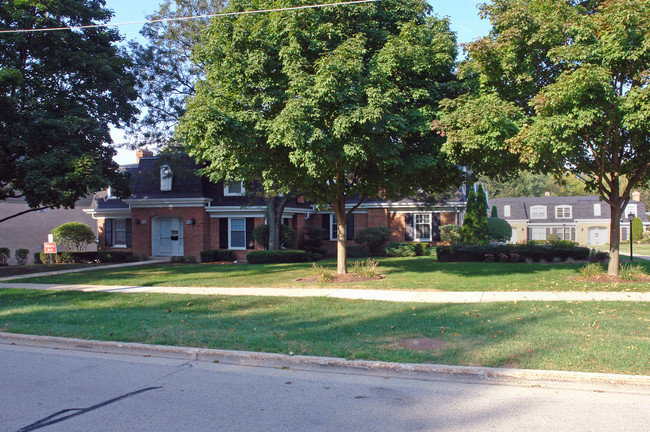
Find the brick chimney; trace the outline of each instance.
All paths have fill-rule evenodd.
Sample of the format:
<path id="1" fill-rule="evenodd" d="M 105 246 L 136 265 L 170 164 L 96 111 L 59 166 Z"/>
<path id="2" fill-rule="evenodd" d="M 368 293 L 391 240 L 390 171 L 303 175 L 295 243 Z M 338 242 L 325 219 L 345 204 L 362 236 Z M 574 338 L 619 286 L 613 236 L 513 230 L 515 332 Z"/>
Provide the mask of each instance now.
<path id="1" fill-rule="evenodd" d="M 136 151 L 136 160 L 138 164 L 140 160 L 140 159 L 144 157 L 153 157 L 153 152 L 149 150 L 143 149 L 139 149 L 137 150 Z"/>
<path id="2" fill-rule="evenodd" d="M 641 193 L 638 191 L 634 191 L 632 194 L 632 200 L 635 201 L 641 201 Z"/>

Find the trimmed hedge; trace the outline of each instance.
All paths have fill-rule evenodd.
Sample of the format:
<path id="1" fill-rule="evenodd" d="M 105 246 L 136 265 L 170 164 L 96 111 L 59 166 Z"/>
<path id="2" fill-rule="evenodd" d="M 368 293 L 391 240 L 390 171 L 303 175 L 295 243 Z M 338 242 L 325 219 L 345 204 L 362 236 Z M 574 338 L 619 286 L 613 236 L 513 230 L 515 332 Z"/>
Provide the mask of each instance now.
<path id="1" fill-rule="evenodd" d="M 133 253 L 129 251 L 99 251 L 97 253 L 99 262 L 104 263 L 125 263 L 129 259 L 128 257 L 133 255 Z"/>
<path id="2" fill-rule="evenodd" d="M 441 246 L 437 247 L 437 253 L 438 261 L 443 262 L 491 262 L 495 261 L 506 262 L 518 262 L 527 260 L 531 260 L 537 262 L 544 260 L 550 262 L 557 258 L 563 261 L 568 259 L 579 260 L 588 260 L 590 255 L 590 249 L 585 247 L 568 246 L 547 246 L 527 245 L 506 245 L 484 246 Z"/>
<path id="3" fill-rule="evenodd" d="M 275 251 L 254 251 L 247 254 L 246 259 L 251 264 L 287 263 L 309 262 L 307 252 L 300 250 L 277 250 Z"/>
<path id="4" fill-rule="evenodd" d="M 52 262 L 55 264 L 86 263 L 93 263 L 98 261 L 103 262 L 110 262 L 108 261 L 102 261 L 99 257 L 99 253 L 94 251 L 87 251 L 85 252 L 59 252 L 56 254 L 49 254 L 42 252 L 38 252 L 40 263 L 46 264 L 50 264 L 50 256 L 52 256 Z"/>
<path id="5" fill-rule="evenodd" d="M 427 256 L 431 254 L 430 246 L 429 243 L 423 242 L 404 242 L 400 243 L 396 242 L 391 242 L 386 249 L 386 255 L 392 257 L 404 257 L 423 256 Z"/>
<path id="6" fill-rule="evenodd" d="M 373 256 L 368 249 L 364 246 L 346 246 L 346 253 L 348 258 L 365 258 Z"/>
<path id="7" fill-rule="evenodd" d="M 222 250 L 216 249 L 218 250 L 208 250 L 200 252 L 200 256 L 201 262 L 206 262 L 229 261 L 235 261 L 235 252 L 231 250 L 222 249 Z"/>

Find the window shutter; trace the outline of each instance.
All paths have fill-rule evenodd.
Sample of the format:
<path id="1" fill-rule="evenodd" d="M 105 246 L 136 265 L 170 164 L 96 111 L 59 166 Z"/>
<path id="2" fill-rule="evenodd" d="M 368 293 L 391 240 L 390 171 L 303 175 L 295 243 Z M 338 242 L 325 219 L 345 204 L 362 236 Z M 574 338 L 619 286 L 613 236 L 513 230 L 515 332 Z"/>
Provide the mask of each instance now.
<path id="1" fill-rule="evenodd" d="M 432 216 L 432 241 L 440 241 L 440 228 L 439 230 L 440 222 L 440 214 L 438 213 L 433 213 Z"/>
<path id="2" fill-rule="evenodd" d="M 128 218 L 125 220 L 126 240 L 126 246 L 131 248 L 132 244 L 132 231 L 131 220 L 132 219 Z"/>
<path id="3" fill-rule="evenodd" d="M 105 239 L 105 245 L 108 246 L 112 246 L 113 244 L 113 238 L 112 219 L 105 219 L 104 229 Z"/>
<path id="4" fill-rule="evenodd" d="M 325 231 L 325 240 L 328 241 L 331 239 L 331 215 L 329 214 L 323 214 L 322 216 L 321 214 L 322 220 L 322 227 Z"/>
<path id="5" fill-rule="evenodd" d="M 253 235 L 254 225 L 254 218 L 246 218 L 246 248 L 249 249 L 254 249 L 255 247 L 255 243 Z"/>
<path id="6" fill-rule="evenodd" d="M 228 236 L 228 218 L 219 218 L 219 249 L 228 249 L 228 243 L 229 245 Z"/>
<path id="7" fill-rule="evenodd" d="M 413 213 L 408 213 L 406 214 L 405 215 L 405 241 L 413 241 L 414 237 Z"/>
<path id="8" fill-rule="evenodd" d="M 354 214 L 350 214 L 347 218 L 346 223 L 346 240 L 354 240 Z"/>

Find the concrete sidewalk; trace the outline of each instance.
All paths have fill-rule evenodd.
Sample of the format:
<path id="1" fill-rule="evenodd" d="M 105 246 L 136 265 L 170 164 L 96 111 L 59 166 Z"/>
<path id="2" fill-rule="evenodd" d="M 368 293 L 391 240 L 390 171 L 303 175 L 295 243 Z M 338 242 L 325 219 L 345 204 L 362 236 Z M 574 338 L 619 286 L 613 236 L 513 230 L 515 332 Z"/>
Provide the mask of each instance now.
<path id="1" fill-rule="evenodd" d="M 31 284 L 15 282 L 0 282 L 0 288 L 30 289 L 56 291 L 67 290 L 88 292 L 131 293 L 141 292 L 158 293 L 200 295 L 304 297 L 327 297 L 334 298 L 402 302 L 443 303 L 481 303 L 519 301 L 617 301 L 650 302 L 650 292 L 581 292 L 577 291 L 559 292 L 530 291 L 526 292 L 505 292 L 483 291 L 461 292 L 423 291 L 374 290 L 362 289 L 256 288 L 190 287 L 156 287 L 134 286 L 78 285 L 52 284 Z"/>

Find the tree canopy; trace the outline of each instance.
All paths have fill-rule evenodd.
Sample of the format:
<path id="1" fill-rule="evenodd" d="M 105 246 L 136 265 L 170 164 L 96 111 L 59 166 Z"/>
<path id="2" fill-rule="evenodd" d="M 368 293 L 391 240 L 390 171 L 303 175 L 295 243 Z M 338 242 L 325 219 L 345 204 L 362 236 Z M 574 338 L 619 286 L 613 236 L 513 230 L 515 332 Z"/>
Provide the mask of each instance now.
<path id="1" fill-rule="evenodd" d="M 205 172 L 215 179 L 232 178 L 239 179 L 260 178 L 266 189 L 286 188 L 304 193 L 306 198 L 333 210 L 338 224 L 338 272 L 346 272 L 345 239 L 345 220 L 353 209 L 345 206 L 348 199 L 355 199 L 356 206 L 368 197 L 402 197 L 419 192 L 441 192 L 462 181 L 461 172 L 439 151 L 443 140 L 429 128 L 441 99 L 457 93 L 454 73 L 456 42 L 447 20 L 433 16 L 430 6 L 422 0 L 387 0 L 377 3 L 247 15 L 213 20 L 204 40 L 195 52 L 198 61 L 206 66 L 206 78 L 198 83 L 196 96 L 192 97 L 179 127 L 181 140 L 187 144 L 190 154 L 206 164 Z M 229 3 L 228 10 L 266 9 L 271 3 L 237 0 Z M 277 7 L 307 3 L 299 1 L 272 3 Z"/>
<path id="2" fill-rule="evenodd" d="M 445 113 L 434 126 L 448 138 L 446 150 L 457 162 L 471 165 L 475 172 L 495 176 L 507 176 L 514 168 L 523 167 L 562 175 L 567 169 L 584 179 L 588 188 L 596 191 L 611 206 L 610 255 L 609 274 L 618 274 L 621 213 L 627 204 L 632 190 L 646 185 L 650 179 L 650 74 L 650 3 L 646 0 L 494 0 L 483 5 L 481 13 L 492 22 L 490 35 L 467 45 L 468 60 L 462 69 L 463 76 L 471 82 L 472 92 L 445 102 Z"/>
<path id="3" fill-rule="evenodd" d="M 136 112 L 132 102 L 136 96 L 129 60 L 115 45 L 120 39 L 118 31 L 107 28 L 89 28 L 80 30 L 0 33 L 0 200 L 10 197 L 24 197 L 30 207 L 73 207 L 78 198 L 110 185 L 116 193 L 126 192 L 126 182 L 112 158 L 115 152 L 110 146 L 109 125 L 122 126 L 130 121 Z M 104 7 L 104 1 L 70 0 L 66 2 L 24 2 L 12 1 L 0 3 L 0 30 L 16 30 L 88 25 L 108 22 L 112 13 Z"/>
<path id="4" fill-rule="evenodd" d="M 209 18 L 199 18 L 188 20 L 166 21 L 156 21 L 161 19 L 214 14 L 220 10 L 224 2 L 220 0 L 164 0 L 156 12 L 146 18 L 154 21 L 145 24 L 140 33 L 147 41 L 146 46 L 132 40 L 129 45 L 136 75 L 137 104 L 141 109 L 142 115 L 125 133 L 132 147 L 149 146 L 163 148 L 176 146 L 174 131 L 176 124 L 185 111 L 186 99 L 194 93 L 195 84 L 203 74 L 202 65 L 193 61 L 191 57 L 192 50 L 199 41 L 202 33 L 209 23 Z"/>

